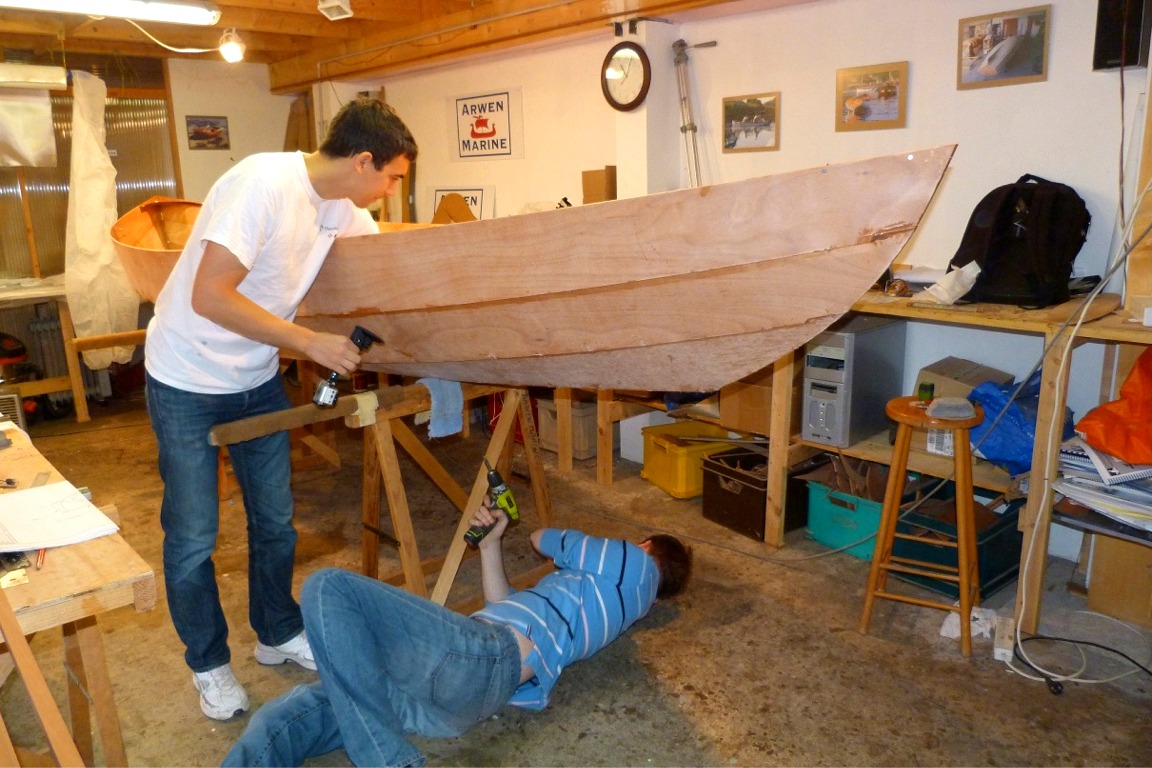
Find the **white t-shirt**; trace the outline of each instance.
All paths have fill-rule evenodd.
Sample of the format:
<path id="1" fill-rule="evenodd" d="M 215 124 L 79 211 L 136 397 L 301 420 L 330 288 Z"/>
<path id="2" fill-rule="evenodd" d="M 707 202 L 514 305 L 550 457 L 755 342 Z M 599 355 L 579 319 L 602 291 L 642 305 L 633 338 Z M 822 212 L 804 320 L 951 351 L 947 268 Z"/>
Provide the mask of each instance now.
<path id="1" fill-rule="evenodd" d="M 191 301 L 193 283 L 208 240 L 227 248 L 250 270 L 237 290 L 260 306 L 281 318 L 292 321 L 336 237 L 376 234 L 379 230 L 369 214 L 347 199 L 325 200 L 317 195 L 307 176 L 303 153 L 258 153 L 244 159 L 220 178 L 211 188 L 185 247 L 156 302 L 155 315 L 148 327 L 145 350 L 147 371 L 159 381 L 182 390 L 203 393 L 232 393 L 249 390 L 267 381 L 277 371 L 279 350 L 226 329 L 193 312 Z"/>

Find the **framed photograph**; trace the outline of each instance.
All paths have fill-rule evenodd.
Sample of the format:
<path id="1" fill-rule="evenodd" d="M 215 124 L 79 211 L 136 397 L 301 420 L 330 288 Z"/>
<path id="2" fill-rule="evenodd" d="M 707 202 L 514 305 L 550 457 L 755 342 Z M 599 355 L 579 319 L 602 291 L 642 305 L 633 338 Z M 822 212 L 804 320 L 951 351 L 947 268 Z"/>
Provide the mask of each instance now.
<path id="1" fill-rule="evenodd" d="M 957 89 L 968 89 L 1046 81 L 1051 7 L 1047 5 L 961 19 L 958 26 Z"/>
<path id="2" fill-rule="evenodd" d="M 722 152 L 727 153 L 738 152 L 771 151 L 779 148 L 780 91 L 757 94 L 722 98 L 722 123 L 724 127 L 724 140 Z"/>
<path id="3" fill-rule="evenodd" d="M 194 150 L 209 149 L 230 149 L 230 141 L 227 117 L 217 116 L 186 116 L 186 130 L 190 149 Z"/>
<path id="4" fill-rule="evenodd" d="M 836 131 L 849 131 L 905 128 L 908 79 L 908 61 L 856 67 L 837 70 L 836 81 Z"/>

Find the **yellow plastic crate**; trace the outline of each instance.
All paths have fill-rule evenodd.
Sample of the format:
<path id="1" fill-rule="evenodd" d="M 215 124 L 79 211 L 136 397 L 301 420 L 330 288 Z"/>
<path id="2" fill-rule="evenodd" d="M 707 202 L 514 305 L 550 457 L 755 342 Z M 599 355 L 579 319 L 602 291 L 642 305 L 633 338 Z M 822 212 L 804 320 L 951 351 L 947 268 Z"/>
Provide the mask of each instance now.
<path id="1" fill-rule="evenodd" d="M 647 427 L 642 430 L 644 442 L 644 458 L 641 476 L 676 498 L 686 499 L 700 496 L 703 491 L 703 461 L 705 457 L 729 449 L 732 445 L 722 442 L 701 442 L 680 440 L 684 437 L 708 437 L 723 438 L 728 436 L 727 429 L 691 420 L 677 423 Z"/>

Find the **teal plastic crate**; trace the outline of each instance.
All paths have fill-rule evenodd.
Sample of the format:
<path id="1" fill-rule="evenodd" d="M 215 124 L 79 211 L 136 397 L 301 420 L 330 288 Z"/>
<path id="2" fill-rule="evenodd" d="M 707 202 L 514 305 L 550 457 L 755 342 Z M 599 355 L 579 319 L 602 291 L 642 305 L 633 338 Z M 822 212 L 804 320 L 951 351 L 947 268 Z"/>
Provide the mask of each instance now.
<path id="1" fill-rule="evenodd" d="M 871 560 L 875 543 L 874 536 L 878 529 L 882 504 L 846 493 L 835 491 L 815 480 L 808 480 L 808 531 L 812 538 L 824 545 L 836 549 L 868 537 L 874 537 L 845 550 L 847 554 L 865 560 Z"/>
<path id="2" fill-rule="evenodd" d="M 977 532 L 977 556 L 981 599 L 986 598 L 1013 581 L 1018 574 L 1023 534 L 1017 529 L 1020 510 L 1026 500 L 1018 499 L 1009 503 L 1008 509 L 991 524 Z M 933 563 L 955 567 L 957 562 L 956 549 L 896 538 L 893 545 L 893 555 Z M 930 530 L 954 539 L 956 531 L 955 524 L 932 515 L 912 511 L 896 525 L 899 532 L 922 534 Z M 893 576 L 955 599 L 959 596 L 958 586 L 954 583 L 905 573 L 893 572 Z"/>
<path id="3" fill-rule="evenodd" d="M 882 509 L 882 502 L 869 500 L 845 492 L 835 491 L 816 480 L 808 479 L 808 533 L 815 540 L 835 550 L 868 537 L 873 537 L 845 550 L 847 554 L 869 562 L 872 558 Z M 910 501 L 930 487 L 933 481 L 914 472 L 907 473 L 902 503 Z M 948 498 L 949 486 L 936 490 L 934 495 L 941 498 Z"/>

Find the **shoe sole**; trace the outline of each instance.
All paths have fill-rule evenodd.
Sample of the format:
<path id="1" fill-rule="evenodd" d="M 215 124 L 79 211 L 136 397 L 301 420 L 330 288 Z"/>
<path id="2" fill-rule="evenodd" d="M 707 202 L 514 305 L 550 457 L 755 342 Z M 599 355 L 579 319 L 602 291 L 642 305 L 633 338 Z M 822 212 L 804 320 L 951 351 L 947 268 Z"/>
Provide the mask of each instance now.
<path id="1" fill-rule="evenodd" d="M 289 663 L 294 663 L 304 668 L 312 671 L 316 671 L 315 663 L 302 660 L 297 657 L 283 653 L 274 649 L 264 649 L 257 647 L 254 653 L 256 661 L 262 665 L 271 666 L 279 665 Z"/>
<path id="2" fill-rule="evenodd" d="M 227 714 L 223 711 L 215 713 L 206 706 L 202 693 L 198 685 L 194 683 L 194 687 L 200 695 L 200 704 L 202 712 L 205 716 L 218 721 L 226 721 L 243 714 L 248 710 L 247 706 L 235 709 L 231 714 Z"/>
<path id="3" fill-rule="evenodd" d="M 210 712 L 202 703 L 201 706 L 202 713 L 206 716 L 217 721 L 227 721 L 244 714 L 247 710 L 243 708 L 235 710 L 231 715 L 220 715 Z"/>

